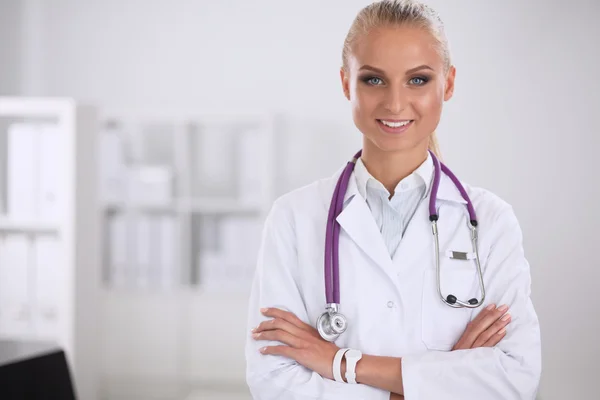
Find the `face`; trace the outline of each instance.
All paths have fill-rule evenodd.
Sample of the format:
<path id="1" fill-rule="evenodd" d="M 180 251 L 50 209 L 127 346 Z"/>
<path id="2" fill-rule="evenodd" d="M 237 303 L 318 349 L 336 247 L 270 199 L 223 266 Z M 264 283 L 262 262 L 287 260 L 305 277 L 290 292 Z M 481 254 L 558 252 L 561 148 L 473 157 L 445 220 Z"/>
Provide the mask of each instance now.
<path id="1" fill-rule="evenodd" d="M 341 75 L 344 93 L 351 104 L 354 122 L 357 127 L 364 135 L 364 146 L 376 151 L 390 152 L 427 151 L 429 137 L 436 128 L 440 120 L 443 103 L 453 96 L 455 70 L 452 66 L 446 74 L 444 70 L 444 60 L 438 50 L 436 40 L 427 30 L 411 27 L 378 28 L 357 39 L 347 61 L 347 69 L 342 68 Z"/>

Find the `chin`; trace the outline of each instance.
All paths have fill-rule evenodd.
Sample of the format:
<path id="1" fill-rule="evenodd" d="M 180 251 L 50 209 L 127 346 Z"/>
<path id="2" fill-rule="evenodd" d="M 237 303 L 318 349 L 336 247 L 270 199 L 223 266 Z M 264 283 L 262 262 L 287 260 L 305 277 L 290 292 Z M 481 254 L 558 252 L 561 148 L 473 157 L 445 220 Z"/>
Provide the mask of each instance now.
<path id="1" fill-rule="evenodd" d="M 419 147 L 417 142 L 416 144 L 414 140 L 406 140 L 406 138 L 394 138 L 391 140 L 387 137 L 385 138 L 377 138 L 374 140 L 371 139 L 367 141 L 371 144 L 369 145 L 376 147 L 379 151 L 384 152 L 409 152 L 414 150 Z"/>
<path id="2" fill-rule="evenodd" d="M 409 153 L 426 151 L 428 147 L 428 140 L 423 140 L 419 141 L 414 138 L 410 138 L 406 137 L 400 138 L 381 137 L 381 135 L 377 135 L 376 137 L 366 137 L 364 145 L 379 153 Z"/>

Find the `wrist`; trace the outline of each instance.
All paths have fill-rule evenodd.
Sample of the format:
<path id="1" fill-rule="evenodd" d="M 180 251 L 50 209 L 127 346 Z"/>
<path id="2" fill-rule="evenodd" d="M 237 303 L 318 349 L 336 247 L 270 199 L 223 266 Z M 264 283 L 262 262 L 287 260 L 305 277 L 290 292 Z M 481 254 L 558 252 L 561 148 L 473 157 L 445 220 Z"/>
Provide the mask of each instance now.
<path id="1" fill-rule="evenodd" d="M 347 369 L 346 364 L 347 366 L 346 359 L 344 358 L 342 359 L 341 368 L 341 375 L 343 380 L 347 383 L 346 377 L 345 379 Z"/>

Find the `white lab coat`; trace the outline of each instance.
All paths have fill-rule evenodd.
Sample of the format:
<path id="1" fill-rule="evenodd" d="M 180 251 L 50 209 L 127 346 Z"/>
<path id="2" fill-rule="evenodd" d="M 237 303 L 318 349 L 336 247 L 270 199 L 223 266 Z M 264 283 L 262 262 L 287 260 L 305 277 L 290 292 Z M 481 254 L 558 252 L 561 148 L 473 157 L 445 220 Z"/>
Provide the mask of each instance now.
<path id="1" fill-rule="evenodd" d="M 348 329 L 336 342 L 337 346 L 360 349 L 364 354 L 401 357 L 405 400 L 532 400 L 536 397 L 541 371 L 541 349 L 538 319 L 530 298 L 530 269 L 524 254 L 520 226 L 510 205 L 486 190 L 465 185 L 476 211 L 479 223 L 479 252 L 486 290 L 485 305 L 475 310 L 451 308 L 442 302 L 437 291 L 434 244 L 428 210 L 428 197 L 419 205 L 392 260 L 366 202 L 358 192 L 356 182 L 352 175 L 344 201 L 344 209 L 336 219 L 340 224 L 340 293 L 341 311 L 348 319 Z M 246 344 L 247 383 L 255 400 L 363 399 L 388 400 L 391 393 L 370 386 L 345 384 L 326 379 L 288 358 L 259 354 L 259 347 L 282 343 L 253 340 L 249 330 L 267 318 L 258 311 L 262 307 L 278 307 L 292 312 L 312 327 L 325 309 L 324 272 L 324 249 L 326 220 L 331 197 L 341 169 L 334 176 L 293 191 L 276 200 L 266 221 L 249 305 L 248 336 Z M 442 173 L 437 204 L 439 219 L 441 278 L 442 290 L 445 295 L 452 293 L 463 300 L 480 297 L 475 262 L 450 259 L 446 253 L 450 250 L 472 252 L 466 204 L 449 178 Z M 512 318 L 506 335 L 496 347 L 450 351 L 472 319 L 489 303 L 509 305 Z"/>

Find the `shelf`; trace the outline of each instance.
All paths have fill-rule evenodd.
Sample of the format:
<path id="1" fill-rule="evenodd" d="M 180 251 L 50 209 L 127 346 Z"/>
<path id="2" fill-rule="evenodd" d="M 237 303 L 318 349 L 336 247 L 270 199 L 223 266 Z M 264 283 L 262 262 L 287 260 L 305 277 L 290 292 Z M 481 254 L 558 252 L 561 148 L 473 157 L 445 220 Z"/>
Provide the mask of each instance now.
<path id="1" fill-rule="evenodd" d="M 58 224 L 36 222 L 34 221 L 14 220 L 4 217 L 0 219 L 0 233 L 21 234 L 30 234 L 37 235 L 42 234 L 57 235 L 60 230 Z"/>
<path id="2" fill-rule="evenodd" d="M 144 204 L 122 203 L 113 202 L 105 204 L 105 209 L 110 212 L 138 213 L 173 213 L 177 212 L 179 208 L 174 204 Z"/>
<path id="3" fill-rule="evenodd" d="M 220 214 L 259 213 L 263 211 L 260 204 L 245 204 L 233 199 L 206 198 L 208 199 L 181 199 L 169 204 L 151 204 L 117 203 L 106 203 L 105 210 L 112 212 L 137 213 L 195 213 Z"/>
<path id="4" fill-rule="evenodd" d="M 197 213 L 258 213 L 262 211 L 261 205 L 257 204 L 246 204 L 234 199 L 228 199 L 209 198 L 205 199 L 201 199 L 179 200 L 179 206 L 182 211 Z"/>

